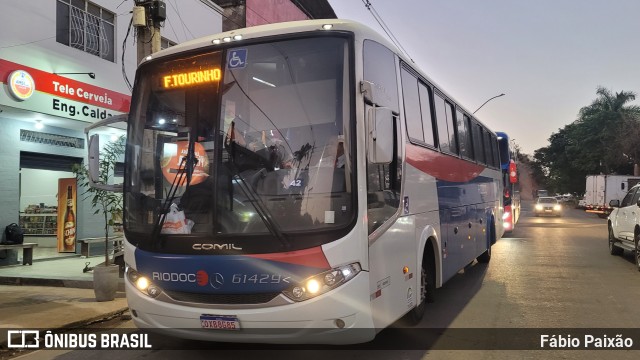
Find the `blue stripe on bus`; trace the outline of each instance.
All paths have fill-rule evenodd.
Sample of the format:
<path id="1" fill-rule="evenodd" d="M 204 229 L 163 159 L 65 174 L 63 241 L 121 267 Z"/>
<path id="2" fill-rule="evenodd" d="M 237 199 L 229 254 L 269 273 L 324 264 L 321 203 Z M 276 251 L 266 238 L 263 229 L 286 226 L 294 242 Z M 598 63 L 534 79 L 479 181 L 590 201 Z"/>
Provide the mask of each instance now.
<path id="1" fill-rule="evenodd" d="M 135 254 L 137 271 L 146 276 L 155 284 L 166 290 L 197 293 L 224 294 L 238 294 L 280 292 L 305 279 L 323 271 L 319 268 L 254 258 L 240 255 L 179 255 L 159 254 L 136 249 Z"/>

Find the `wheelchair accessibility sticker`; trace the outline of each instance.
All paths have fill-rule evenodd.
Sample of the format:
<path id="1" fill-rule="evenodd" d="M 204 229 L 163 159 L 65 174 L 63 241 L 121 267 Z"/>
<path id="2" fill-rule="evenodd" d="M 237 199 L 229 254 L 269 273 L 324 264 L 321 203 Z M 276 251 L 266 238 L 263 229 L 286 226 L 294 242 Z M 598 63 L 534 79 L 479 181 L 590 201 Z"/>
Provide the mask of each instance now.
<path id="1" fill-rule="evenodd" d="M 228 54 L 228 69 L 236 69 L 245 68 L 246 64 L 247 56 L 247 49 L 237 49 L 231 50 Z"/>

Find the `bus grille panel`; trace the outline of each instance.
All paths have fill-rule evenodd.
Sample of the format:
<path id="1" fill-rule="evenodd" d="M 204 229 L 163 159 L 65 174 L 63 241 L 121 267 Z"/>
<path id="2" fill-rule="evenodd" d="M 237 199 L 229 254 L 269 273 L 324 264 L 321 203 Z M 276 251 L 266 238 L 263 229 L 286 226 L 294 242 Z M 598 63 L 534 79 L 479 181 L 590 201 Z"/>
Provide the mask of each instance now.
<path id="1" fill-rule="evenodd" d="M 176 301 L 185 302 L 207 304 L 259 304 L 268 303 L 281 293 L 274 293 L 242 294 L 211 294 L 193 293 L 173 291 L 164 291 L 167 295 Z"/>

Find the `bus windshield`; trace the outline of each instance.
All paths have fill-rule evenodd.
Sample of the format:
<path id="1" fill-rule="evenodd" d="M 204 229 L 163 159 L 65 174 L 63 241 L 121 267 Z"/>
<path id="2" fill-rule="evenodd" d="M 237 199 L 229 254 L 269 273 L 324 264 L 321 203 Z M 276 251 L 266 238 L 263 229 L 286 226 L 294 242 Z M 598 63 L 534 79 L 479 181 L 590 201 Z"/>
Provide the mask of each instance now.
<path id="1" fill-rule="evenodd" d="M 349 82 L 348 39 L 339 37 L 318 37 L 249 45 L 156 60 L 140 66 L 131 108 L 125 189 L 125 232 L 132 243 L 147 244 L 152 248 L 175 241 L 202 244 L 202 238 L 231 241 L 235 250 L 252 248 L 251 244 L 260 243 L 260 251 L 274 251 L 284 244 L 289 249 L 304 248 L 333 240 L 325 233 L 340 230 L 344 232 L 354 219 L 355 209 L 353 162 L 351 107 Z"/>

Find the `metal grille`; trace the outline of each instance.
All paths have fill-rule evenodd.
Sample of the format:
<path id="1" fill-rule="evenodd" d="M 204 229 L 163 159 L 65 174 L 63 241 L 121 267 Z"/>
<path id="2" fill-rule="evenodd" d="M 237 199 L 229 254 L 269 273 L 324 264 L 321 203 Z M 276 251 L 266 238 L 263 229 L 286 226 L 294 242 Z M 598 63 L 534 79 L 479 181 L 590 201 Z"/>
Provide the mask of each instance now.
<path id="1" fill-rule="evenodd" d="M 20 134 L 20 140 L 22 141 L 50 145 L 66 147 L 80 149 L 84 149 L 84 139 L 66 136 L 33 131 L 21 129 Z"/>
<path id="2" fill-rule="evenodd" d="M 110 46 L 105 29 L 100 18 L 90 14 L 82 10 L 72 6 L 71 8 L 70 17 L 71 22 L 70 27 L 71 34 L 70 41 L 70 46 L 80 49 L 97 56 L 104 58 L 108 56 L 110 51 Z"/>
<path id="3" fill-rule="evenodd" d="M 192 293 L 172 291 L 163 291 L 170 297 L 176 301 L 196 303 L 207 304 L 263 304 L 269 302 L 281 293 L 242 294 L 210 294 Z"/>

